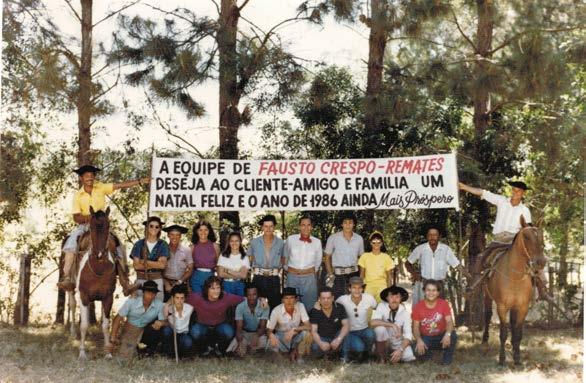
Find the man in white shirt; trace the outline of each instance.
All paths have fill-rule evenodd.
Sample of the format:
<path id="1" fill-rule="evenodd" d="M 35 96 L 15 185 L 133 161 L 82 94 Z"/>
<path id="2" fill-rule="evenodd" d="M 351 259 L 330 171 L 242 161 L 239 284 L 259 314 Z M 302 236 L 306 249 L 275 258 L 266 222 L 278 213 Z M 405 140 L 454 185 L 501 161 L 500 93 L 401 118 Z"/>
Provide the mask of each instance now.
<path id="1" fill-rule="evenodd" d="M 509 199 L 505 196 L 492 193 L 486 190 L 469 186 L 459 182 L 459 189 L 477 196 L 496 206 L 497 210 L 495 221 L 493 225 L 493 240 L 480 255 L 475 268 L 475 272 L 480 273 L 484 270 L 486 262 L 495 249 L 506 247 L 512 243 L 515 236 L 521 228 L 521 215 L 527 224 L 531 224 L 532 220 L 530 211 L 523 203 L 524 192 L 530 189 L 523 181 L 509 181 L 508 184 L 512 187 Z M 541 299 L 548 299 L 546 287 L 547 282 L 542 268 L 538 274 L 540 281 L 537 285 Z M 471 286 L 473 290 L 483 278 L 481 275 Z"/>
<path id="2" fill-rule="evenodd" d="M 407 270 L 410 274 L 414 283 L 412 299 L 412 305 L 414 305 L 423 298 L 422 284 L 425 280 L 432 279 L 440 282 L 441 287 L 440 292 L 443 295 L 443 282 L 447 275 L 449 267 L 454 267 L 460 269 L 467 277 L 468 273 L 463 267 L 460 262 L 456 257 L 450 247 L 439 241 L 440 237 L 440 231 L 436 228 L 432 227 L 427 230 L 427 242 L 418 246 L 412 251 L 405 264 Z M 413 265 L 418 262 L 421 270 L 417 271 Z"/>
<path id="3" fill-rule="evenodd" d="M 287 239 L 284 248 L 284 256 L 286 260 L 285 268 L 287 272 L 287 278 L 286 287 L 295 288 L 299 294 L 307 312 L 311 309 L 317 300 L 317 280 L 318 274 L 322 261 L 322 247 L 321 242 L 318 238 L 311 236 L 312 226 L 311 218 L 304 216 L 299 219 L 299 226 L 300 234 L 290 235 Z"/>
<path id="4" fill-rule="evenodd" d="M 324 264 L 327 271 L 327 284 L 333 280 L 333 285 L 334 295 L 336 299 L 347 293 L 349 279 L 355 276 L 359 276 L 358 259 L 364 252 L 364 240 L 360 235 L 354 232 L 356 221 L 356 217 L 351 212 L 345 212 L 341 218 L 341 224 L 342 230 L 329 236 L 326 243 L 325 251 Z"/>
<path id="5" fill-rule="evenodd" d="M 377 305 L 376 299 L 371 295 L 364 292 L 364 283 L 362 278 L 353 276 L 350 280 L 349 294 L 343 295 L 336 300 L 337 303 L 343 305 L 346 311 L 350 325 L 350 331 L 344 344 L 343 349 L 343 359 L 347 361 L 352 358 L 352 354 L 356 355 L 359 361 L 363 361 L 367 360 L 375 339 L 375 334 L 372 328 L 369 327 L 369 319 L 370 313 Z"/>
<path id="6" fill-rule="evenodd" d="M 178 356 L 184 356 L 190 353 L 193 346 L 193 339 L 190 335 L 189 330 L 190 319 L 193 312 L 193 306 L 185 302 L 185 298 L 188 293 L 187 284 L 174 285 L 171 291 L 171 299 L 164 307 L 164 315 L 168 320 L 168 326 L 162 328 L 162 341 L 163 351 L 169 356 L 174 356 L 174 344 L 173 336 L 177 338 Z"/>
<path id="7" fill-rule="evenodd" d="M 398 286 L 392 286 L 383 290 L 380 294 L 381 301 L 373 313 L 370 323 L 374 329 L 376 336 L 376 355 L 382 363 L 388 354 L 391 363 L 398 363 L 399 361 L 410 362 L 416 359 L 410 346 L 412 341 L 411 314 L 406 308 L 403 303 L 408 299 L 408 292 L 404 289 Z"/>
<path id="8" fill-rule="evenodd" d="M 289 287 L 284 287 L 282 294 L 282 303 L 273 309 L 266 327 L 267 329 L 269 344 L 273 351 L 287 353 L 291 361 L 297 360 L 299 356 L 298 347 L 307 335 L 311 327 L 308 315 L 303 304 L 297 301 L 298 295 L 297 291 L 293 288 Z"/>

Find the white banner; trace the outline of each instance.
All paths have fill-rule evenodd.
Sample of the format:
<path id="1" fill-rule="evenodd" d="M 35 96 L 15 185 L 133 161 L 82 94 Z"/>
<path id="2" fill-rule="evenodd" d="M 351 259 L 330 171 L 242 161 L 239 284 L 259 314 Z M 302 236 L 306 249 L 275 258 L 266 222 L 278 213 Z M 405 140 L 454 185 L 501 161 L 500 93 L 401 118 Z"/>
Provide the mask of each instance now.
<path id="1" fill-rule="evenodd" d="M 224 211 L 247 210 L 333 210 L 459 208 L 455 153 L 411 157 L 374 159 L 308 160 L 207 160 L 180 158 L 154 158 L 152 165 L 152 178 L 150 186 L 150 211 Z"/>

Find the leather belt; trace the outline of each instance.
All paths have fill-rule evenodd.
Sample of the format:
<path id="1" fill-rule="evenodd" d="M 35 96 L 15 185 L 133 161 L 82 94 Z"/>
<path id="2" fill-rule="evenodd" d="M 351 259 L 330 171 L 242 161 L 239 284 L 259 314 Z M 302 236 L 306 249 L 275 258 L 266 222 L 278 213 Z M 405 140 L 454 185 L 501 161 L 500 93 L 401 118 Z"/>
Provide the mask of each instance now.
<path id="1" fill-rule="evenodd" d="M 212 272 L 213 270 L 209 268 L 196 268 L 196 271 L 208 272 Z"/>
<path id="2" fill-rule="evenodd" d="M 137 278 L 141 279 L 150 280 L 162 279 L 163 275 L 162 270 L 156 269 L 154 269 L 154 271 L 149 270 L 146 274 L 145 271 L 136 271 L 137 274 Z"/>
<path id="3" fill-rule="evenodd" d="M 267 276 L 279 276 L 279 273 L 280 269 L 276 268 L 265 268 L 253 267 L 253 273 L 254 275 Z"/>
<path id="4" fill-rule="evenodd" d="M 337 275 L 344 275 L 353 273 L 358 271 L 358 267 L 356 266 L 349 266 L 347 267 L 334 267 L 334 274 Z"/>
<path id="5" fill-rule="evenodd" d="M 297 269 L 292 267 L 288 267 L 287 272 L 288 273 L 295 275 L 306 275 L 313 274 L 315 273 L 315 269 L 316 268 L 312 267 L 305 269 Z"/>

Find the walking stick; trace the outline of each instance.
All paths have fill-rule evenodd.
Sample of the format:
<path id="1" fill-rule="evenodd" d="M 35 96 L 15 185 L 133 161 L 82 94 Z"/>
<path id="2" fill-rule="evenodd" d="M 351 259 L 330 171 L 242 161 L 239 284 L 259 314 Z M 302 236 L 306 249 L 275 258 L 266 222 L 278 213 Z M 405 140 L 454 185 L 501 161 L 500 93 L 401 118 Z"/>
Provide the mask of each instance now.
<path id="1" fill-rule="evenodd" d="M 177 338 L 176 327 L 175 308 L 173 297 L 171 297 L 172 302 L 171 303 L 172 309 L 173 323 L 172 328 L 173 326 L 173 335 L 174 345 L 175 359 L 177 365 L 179 361 L 178 354 L 178 349 Z"/>

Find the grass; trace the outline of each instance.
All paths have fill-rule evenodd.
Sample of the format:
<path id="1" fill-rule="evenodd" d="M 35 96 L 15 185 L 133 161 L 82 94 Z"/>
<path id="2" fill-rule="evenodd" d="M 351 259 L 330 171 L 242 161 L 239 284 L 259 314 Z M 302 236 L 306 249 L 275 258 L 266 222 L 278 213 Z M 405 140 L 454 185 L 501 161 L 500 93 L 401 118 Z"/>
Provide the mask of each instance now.
<path id="1" fill-rule="evenodd" d="M 581 329 L 567 329 L 547 331 L 526 328 L 522 345 L 522 365 L 517 367 L 512 365 L 510 352 L 507 356 L 508 364 L 504 367 L 497 366 L 498 346 L 498 336 L 494 328 L 488 351 L 477 342 L 472 344 L 470 333 L 459 330 L 459 341 L 455 360 L 452 366 L 443 367 L 433 362 L 391 366 L 374 364 L 354 365 L 344 365 L 334 362 L 307 360 L 301 364 L 292 364 L 284 360 L 272 361 L 266 355 L 241 360 L 233 359 L 196 359 L 182 360 L 177 367 L 173 360 L 162 357 L 136 360 L 130 367 L 111 360 L 105 360 L 93 340 L 99 341 L 101 334 L 97 328 L 93 329 L 89 341 L 90 360 L 81 363 L 77 359 L 78 341 L 70 338 L 62 327 L 43 326 L 20 328 L 5 325 L 0 327 L 0 382 L 122 382 L 129 381 L 142 383 L 151 382 L 300 382 L 304 383 L 357 382 L 426 382 L 433 381 L 464 382 L 581 382 L 583 366 L 583 334 Z"/>

